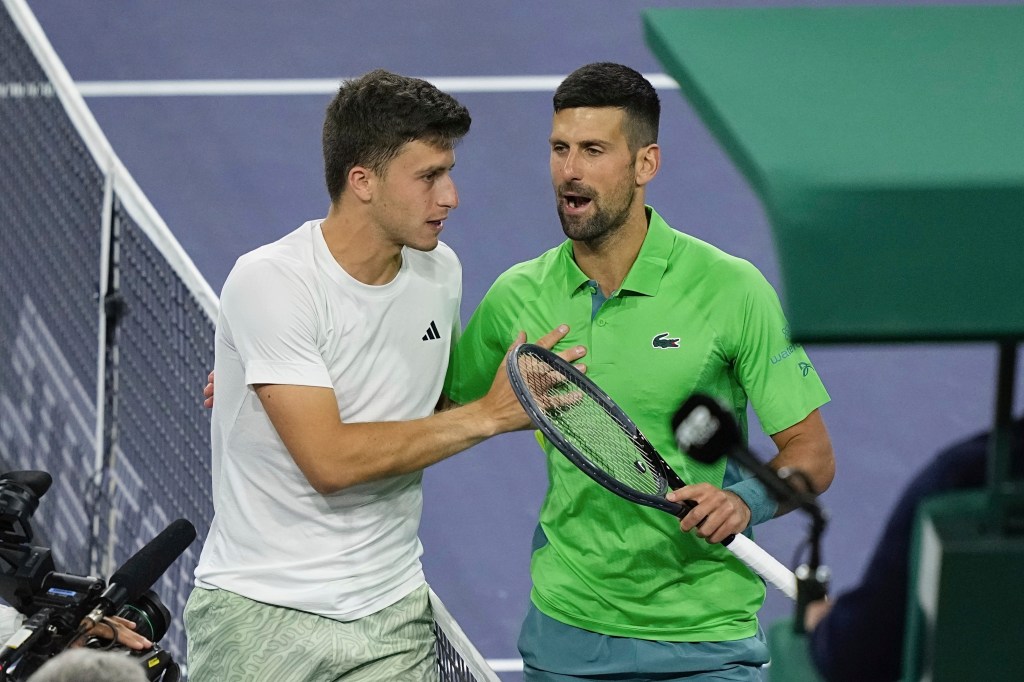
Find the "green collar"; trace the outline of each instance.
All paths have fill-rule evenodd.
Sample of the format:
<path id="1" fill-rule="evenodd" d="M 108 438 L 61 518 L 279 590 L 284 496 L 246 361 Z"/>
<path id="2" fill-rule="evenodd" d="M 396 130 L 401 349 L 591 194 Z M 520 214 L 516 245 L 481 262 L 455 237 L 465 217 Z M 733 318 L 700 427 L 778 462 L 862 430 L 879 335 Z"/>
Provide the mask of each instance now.
<path id="1" fill-rule="evenodd" d="M 648 217 L 648 231 L 637 257 L 626 276 L 619 290 L 650 296 L 656 295 L 668 264 L 668 255 L 672 251 L 673 231 L 651 206 L 646 206 Z M 560 247 L 559 260 L 563 267 L 565 275 L 565 291 L 571 297 L 587 285 L 590 278 L 580 270 L 573 257 L 572 240 L 566 240 Z"/>

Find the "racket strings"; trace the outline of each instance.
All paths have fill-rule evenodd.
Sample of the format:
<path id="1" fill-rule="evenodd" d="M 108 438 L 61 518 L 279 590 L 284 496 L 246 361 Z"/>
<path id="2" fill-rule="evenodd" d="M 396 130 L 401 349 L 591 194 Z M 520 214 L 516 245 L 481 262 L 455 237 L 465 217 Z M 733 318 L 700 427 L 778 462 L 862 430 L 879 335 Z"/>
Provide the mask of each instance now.
<path id="1" fill-rule="evenodd" d="M 663 496 L 668 490 L 668 486 L 659 468 L 650 462 L 646 452 L 634 438 L 635 430 L 615 418 L 591 392 L 590 388 L 577 380 L 573 373 L 564 372 L 535 355 L 519 354 L 519 371 L 537 406 L 568 442 L 594 466 L 626 486 L 649 495 Z"/>

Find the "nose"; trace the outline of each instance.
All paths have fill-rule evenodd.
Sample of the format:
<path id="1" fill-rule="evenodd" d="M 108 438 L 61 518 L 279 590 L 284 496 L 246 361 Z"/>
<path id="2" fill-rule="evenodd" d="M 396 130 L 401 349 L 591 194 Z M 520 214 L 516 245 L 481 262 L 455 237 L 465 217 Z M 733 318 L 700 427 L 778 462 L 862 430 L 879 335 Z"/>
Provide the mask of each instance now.
<path id="1" fill-rule="evenodd" d="M 562 155 L 555 157 L 553 165 L 553 171 L 558 174 L 560 180 L 581 180 L 579 159 L 578 155 L 575 151 L 571 150 Z"/>
<path id="2" fill-rule="evenodd" d="M 457 188 L 454 181 L 450 175 L 446 175 L 440 189 L 440 193 L 438 202 L 441 206 L 449 209 L 453 209 L 457 207 L 459 202 Z"/>

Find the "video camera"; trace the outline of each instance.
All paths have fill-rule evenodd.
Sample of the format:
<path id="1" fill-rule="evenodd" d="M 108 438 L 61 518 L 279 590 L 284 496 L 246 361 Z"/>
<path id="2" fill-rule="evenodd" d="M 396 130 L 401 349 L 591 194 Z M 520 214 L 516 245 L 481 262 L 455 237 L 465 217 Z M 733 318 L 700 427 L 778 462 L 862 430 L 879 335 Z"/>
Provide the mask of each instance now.
<path id="1" fill-rule="evenodd" d="M 150 588 L 196 537 L 195 528 L 186 519 L 177 520 L 127 561 L 107 582 L 99 578 L 56 572 L 50 548 L 32 545 L 33 532 L 29 520 L 52 481 L 49 474 L 39 471 L 15 471 L 0 475 L 0 597 L 27 618 L 0 649 L 0 682 L 25 680 L 45 662 L 85 636 L 85 646 L 110 649 L 138 659 L 149 681 L 176 682 L 180 677 L 180 669 L 167 652 L 155 644 L 164 635 L 171 620 L 170 612 Z M 136 624 L 136 632 L 155 643 L 151 650 L 135 651 L 117 643 L 116 638 L 106 637 L 107 628 L 97 630 L 105 637 L 97 637 L 91 629 L 113 614 Z"/>

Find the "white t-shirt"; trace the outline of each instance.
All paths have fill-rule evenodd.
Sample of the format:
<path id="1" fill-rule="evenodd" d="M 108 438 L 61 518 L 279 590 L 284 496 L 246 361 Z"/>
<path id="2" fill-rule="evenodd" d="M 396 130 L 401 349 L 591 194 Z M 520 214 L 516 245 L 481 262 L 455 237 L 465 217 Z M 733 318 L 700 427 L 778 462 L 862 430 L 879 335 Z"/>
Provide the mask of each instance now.
<path id="1" fill-rule="evenodd" d="M 443 243 L 430 253 L 404 248 L 400 273 L 387 285 L 369 286 L 350 277 L 328 251 L 319 220 L 308 222 L 282 239 L 241 256 L 224 284 L 216 336 L 216 399 L 212 417 L 214 519 L 196 571 L 197 587 L 225 589 L 261 602 L 297 609 L 344 621 L 364 617 L 396 602 L 424 583 L 417 532 L 422 508 L 421 472 L 357 485 L 330 495 L 317 494 L 290 456 L 252 388 L 254 384 L 293 384 L 333 388 L 344 422 L 397 421 L 430 416 L 440 395 L 452 345 L 460 330 L 461 266 L 453 251 Z"/>

